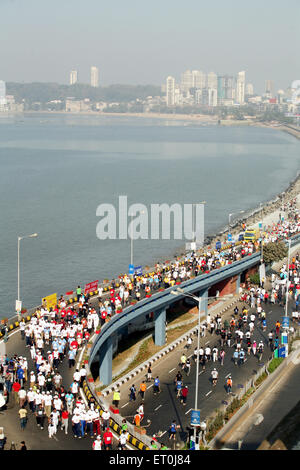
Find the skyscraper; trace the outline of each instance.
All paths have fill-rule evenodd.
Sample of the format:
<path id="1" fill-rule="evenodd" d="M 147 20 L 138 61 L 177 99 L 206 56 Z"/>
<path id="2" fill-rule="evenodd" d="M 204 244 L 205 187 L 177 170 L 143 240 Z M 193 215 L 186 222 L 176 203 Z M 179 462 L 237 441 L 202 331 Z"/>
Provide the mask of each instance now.
<path id="1" fill-rule="evenodd" d="M 207 88 L 216 89 L 217 89 L 218 85 L 218 78 L 216 74 L 217 73 L 211 72 L 207 74 Z"/>
<path id="2" fill-rule="evenodd" d="M 198 89 L 204 89 L 206 86 L 206 74 L 201 71 L 195 70 L 193 71 L 192 72 L 192 87 Z"/>
<path id="3" fill-rule="evenodd" d="M 95 66 L 91 66 L 90 72 L 91 74 L 91 86 L 94 87 L 98 87 L 99 85 L 99 69 Z"/>
<path id="4" fill-rule="evenodd" d="M 191 70 L 188 70 L 181 74 L 181 81 L 180 85 L 181 91 L 185 93 L 189 92 L 190 89 L 193 88 L 193 74 Z"/>
<path id="5" fill-rule="evenodd" d="M 245 93 L 248 96 L 253 96 L 254 94 L 254 87 L 252 83 L 248 83 L 246 86 Z"/>
<path id="6" fill-rule="evenodd" d="M 6 85 L 5 81 L 1 80 L 0 81 L 0 106 L 1 108 L 5 106 L 6 106 L 7 102 L 6 97 Z"/>
<path id="7" fill-rule="evenodd" d="M 70 81 L 69 79 L 70 85 L 72 85 L 76 83 L 78 79 L 78 75 L 77 70 L 72 70 L 70 73 Z"/>
<path id="8" fill-rule="evenodd" d="M 271 80 L 266 80 L 265 87 L 265 94 L 270 98 L 272 97 L 273 93 L 273 81 Z"/>
<path id="9" fill-rule="evenodd" d="M 176 105 L 175 104 L 175 78 L 171 76 L 168 76 L 166 80 L 166 103 L 168 107 Z"/>
<path id="10" fill-rule="evenodd" d="M 243 105 L 245 102 L 245 71 L 243 71 L 238 73 L 236 84 L 236 102 L 239 104 Z"/>
<path id="11" fill-rule="evenodd" d="M 220 75 L 217 80 L 218 84 L 217 90 L 218 104 L 219 105 L 224 106 L 222 105 L 232 106 L 234 102 L 235 92 L 235 85 L 236 81 L 234 77 L 233 76 L 225 75 Z"/>

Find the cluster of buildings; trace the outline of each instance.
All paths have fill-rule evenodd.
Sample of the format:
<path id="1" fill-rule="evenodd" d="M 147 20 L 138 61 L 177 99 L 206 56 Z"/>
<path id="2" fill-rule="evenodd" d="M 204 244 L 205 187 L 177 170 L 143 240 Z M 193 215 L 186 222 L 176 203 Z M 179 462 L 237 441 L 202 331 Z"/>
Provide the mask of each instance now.
<path id="1" fill-rule="evenodd" d="M 94 66 L 91 66 L 90 69 L 90 85 L 93 87 L 99 87 L 99 71 L 98 67 Z M 76 84 L 78 81 L 78 71 L 74 69 L 72 70 L 71 70 L 69 78 L 69 84 L 72 85 Z"/>
<path id="2" fill-rule="evenodd" d="M 21 112 L 28 110 L 64 111 L 69 112 L 141 112 L 145 113 L 149 112 L 170 113 L 174 112 L 183 113 L 203 113 L 207 112 L 218 115 L 220 109 L 228 109 L 234 107 L 239 109 L 238 113 L 245 113 L 249 107 L 255 110 L 249 117 L 253 118 L 261 113 L 269 110 L 283 113 L 288 117 L 293 117 L 300 123 L 300 80 L 296 80 L 285 90 L 279 90 L 275 92 L 272 80 L 266 80 L 264 93 L 260 94 L 255 93 L 253 84 L 246 81 L 246 71 L 240 71 L 236 75 L 222 74 L 217 74 L 213 72 L 205 73 L 199 70 L 187 70 L 182 74 L 178 83 L 172 75 L 167 77 L 158 96 L 149 96 L 144 99 L 138 98 L 128 102 L 101 102 L 91 98 L 79 99 L 71 96 L 66 98 L 60 99 L 54 96 L 52 100 L 46 103 L 40 101 L 30 102 L 25 98 L 17 102 L 13 95 L 6 95 L 6 83 L 0 79 L 0 113 L 7 112 Z M 90 66 L 90 87 L 99 88 L 99 69 L 95 66 Z M 69 86 L 78 83 L 78 70 L 72 69 L 69 76 Z"/>
<path id="3" fill-rule="evenodd" d="M 245 103 L 245 99 L 246 93 L 253 93 L 253 85 L 247 84 L 246 90 L 246 75 L 245 71 L 239 72 L 237 76 L 227 75 L 218 75 L 213 72 L 207 74 L 198 70 L 188 70 L 181 74 L 181 78 L 180 83 L 176 83 L 175 78 L 171 76 L 167 77 L 165 86 L 166 98 L 166 105 L 169 107 L 184 105 L 201 105 L 210 107 L 225 106 L 232 106 L 236 103 L 242 105 Z"/>
<path id="4" fill-rule="evenodd" d="M 1 80 L 0 81 L 0 113 L 7 112 L 22 112 L 24 109 L 24 103 L 16 103 L 13 95 L 7 95 L 6 92 L 6 85 L 5 81 Z"/>
<path id="5" fill-rule="evenodd" d="M 165 95 L 165 102 L 167 107 L 172 108 L 183 106 L 200 106 L 212 108 L 217 107 L 242 106 L 248 104 L 270 106 L 278 105 L 280 111 L 291 113 L 298 113 L 300 104 L 300 91 L 300 86 L 299 81 L 295 81 L 289 89 L 285 91 L 281 90 L 274 92 L 274 83 L 270 80 L 266 80 L 265 85 L 265 92 L 261 95 L 255 94 L 253 83 L 246 83 L 246 74 L 244 70 L 235 75 L 218 75 L 213 72 L 207 73 L 197 70 L 187 70 L 181 74 L 180 82 L 177 82 L 173 76 L 168 76 L 165 83 L 162 88 Z"/>

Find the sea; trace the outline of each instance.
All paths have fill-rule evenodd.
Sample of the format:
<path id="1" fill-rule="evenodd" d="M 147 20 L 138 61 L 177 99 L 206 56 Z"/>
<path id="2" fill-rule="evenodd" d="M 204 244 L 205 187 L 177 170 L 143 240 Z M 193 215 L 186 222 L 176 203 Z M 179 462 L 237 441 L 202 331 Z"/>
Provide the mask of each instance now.
<path id="1" fill-rule="evenodd" d="M 135 203 L 143 204 L 148 208 L 152 204 L 194 204 L 205 201 L 204 230 L 206 235 L 215 233 L 228 223 L 229 213 L 234 214 L 255 208 L 285 190 L 300 168 L 300 143 L 295 137 L 275 129 L 247 126 L 222 126 L 177 119 L 119 116 L 33 113 L 21 115 L 0 115 L 0 208 L 1 220 L 0 255 L 0 319 L 14 315 L 17 296 L 17 252 L 18 238 L 37 232 L 37 238 L 26 238 L 20 241 L 20 297 L 24 308 L 28 309 L 40 304 L 43 297 L 55 293 L 59 296 L 93 281 L 115 278 L 128 271 L 133 253 L 133 264 L 143 268 L 184 253 L 186 240 L 171 239 L 165 240 L 137 239 L 131 244 L 130 239 L 98 239 L 96 229 L 100 219 L 97 213 L 98 206 L 104 203 L 112 205 L 118 211 L 119 196 L 127 196 L 128 206 Z"/>

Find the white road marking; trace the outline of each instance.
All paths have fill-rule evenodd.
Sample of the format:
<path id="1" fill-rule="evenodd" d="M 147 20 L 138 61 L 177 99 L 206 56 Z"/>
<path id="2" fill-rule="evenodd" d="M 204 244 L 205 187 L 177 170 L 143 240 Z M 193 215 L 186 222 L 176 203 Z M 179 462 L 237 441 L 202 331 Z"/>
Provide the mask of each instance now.
<path id="1" fill-rule="evenodd" d="M 211 394 L 212 392 L 212 390 L 210 391 L 205 395 L 207 396 Z"/>
<path id="2" fill-rule="evenodd" d="M 158 406 L 158 407 L 153 410 L 156 411 L 161 407 L 163 406 L 161 405 Z"/>
<path id="3" fill-rule="evenodd" d="M 169 373 L 173 372 L 176 368 L 174 368 L 170 370 Z"/>
<path id="4" fill-rule="evenodd" d="M 185 414 L 186 415 L 193 409 L 189 409 Z"/>
<path id="5" fill-rule="evenodd" d="M 123 408 L 129 404 L 129 402 L 128 402 L 121 407 L 122 408 Z"/>
<path id="6" fill-rule="evenodd" d="M 154 384 L 151 384 L 151 385 L 147 387 L 147 390 L 151 388 L 151 386 L 152 388 Z"/>

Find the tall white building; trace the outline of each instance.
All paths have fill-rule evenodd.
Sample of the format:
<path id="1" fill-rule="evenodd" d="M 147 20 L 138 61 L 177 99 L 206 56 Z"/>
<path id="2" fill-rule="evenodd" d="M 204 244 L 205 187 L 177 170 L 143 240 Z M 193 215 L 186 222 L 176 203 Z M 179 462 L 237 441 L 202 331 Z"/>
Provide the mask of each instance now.
<path id="1" fill-rule="evenodd" d="M 235 99 L 237 103 L 243 105 L 245 102 L 245 71 L 241 71 L 243 72 L 239 72 L 237 76 L 236 87 L 236 92 Z"/>
<path id="2" fill-rule="evenodd" d="M 166 103 L 168 107 L 176 105 L 175 104 L 175 78 L 171 76 L 168 76 L 166 80 Z"/>
<path id="3" fill-rule="evenodd" d="M 217 89 L 218 87 L 218 78 L 216 73 L 212 72 L 211 72 L 207 74 L 207 88 L 213 89 Z"/>
<path id="4" fill-rule="evenodd" d="M 195 70 L 193 71 L 192 72 L 192 76 L 193 82 L 192 80 L 193 86 L 193 88 L 200 89 L 204 89 L 206 86 L 206 74 L 201 71 Z"/>
<path id="5" fill-rule="evenodd" d="M 248 96 L 253 96 L 254 94 L 254 88 L 253 84 L 249 83 L 246 85 L 245 94 Z"/>
<path id="6" fill-rule="evenodd" d="M 78 75 L 77 70 L 71 70 L 70 74 L 70 78 L 69 81 L 70 85 L 72 85 L 76 83 L 78 79 Z"/>
<path id="7" fill-rule="evenodd" d="M 99 85 L 99 69 L 95 66 L 91 66 L 90 73 L 91 82 L 90 82 L 92 87 L 98 87 Z"/>
<path id="8" fill-rule="evenodd" d="M 2 111 L 6 106 L 7 104 L 6 93 L 6 85 L 5 81 L 1 80 L 0 81 L 0 107 Z"/>
<path id="9" fill-rule="evenodd" d="M 180 87 L 182 92 L 187 93 L 188 93 L 191 88 L 193 88 L 193 74 L 191 70 L 188 70 L 181 74 L 181 80 Z"/>
<path id="10" fill-rule="evenodd" d="M 191 88 L 202 89 L 206 87 L 206 74 L 201 71 L 197 70 L 187 70 L 181 74 L 181 80 L 180 87 L 182 92 L 187 93 L 188 93 Z"/>

